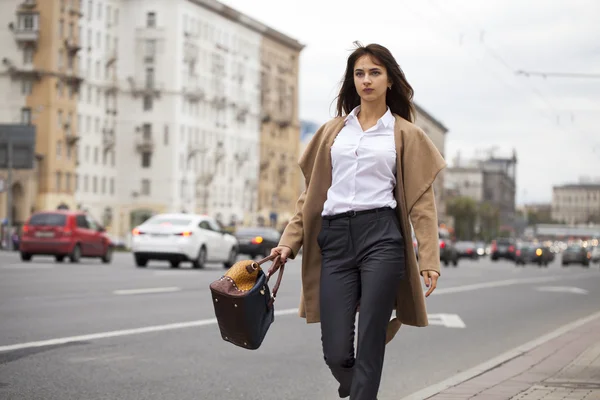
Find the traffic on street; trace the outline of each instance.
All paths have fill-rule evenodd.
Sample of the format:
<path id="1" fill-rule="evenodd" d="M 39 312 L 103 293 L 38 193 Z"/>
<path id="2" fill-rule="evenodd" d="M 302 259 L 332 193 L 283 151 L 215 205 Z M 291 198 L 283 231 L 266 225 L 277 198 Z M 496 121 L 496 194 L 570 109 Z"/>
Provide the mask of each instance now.
<path id="1" fill-rule="evenodd" d="M 275 321 L 260 349 L 251 352 L 221 340 L 208 285 L 224 274 L 223 263 L 209 263 L 200 270 L 187 263 L 174 270 L 168 261 L 149 261 L 145 268 L 137 267 L 132 253 L 116 251 L 109 265 L 98 259 L 81 259 L 79 263 L 59 263 L 52 257 L 38 257 L 24 263 L 17 252 L 0 252 L 0 399 L 179 399 L 221 400 L 226 399 L 335 399 L 336 384 L 322 358 L 319 324 L 307 325 L 297 314 L 300 291 L 300 259 L 288 261 L 277 299 Z M 461 373 L 570 323 L 598 312 L 600 301 L 600 269 L 597 264 L 564 268 L 558 256 L 545 269 L 531 264 L 517 266 L 513 260 L 483 258 L 477 259 L 461 258 L 459 265 L 442 268 L 438 288 L 427 300 L 430 326 L 425 328 L 402 327 L 397 337 L 386 349 L 386 361 L 379 400 L 402 399 Z"/>

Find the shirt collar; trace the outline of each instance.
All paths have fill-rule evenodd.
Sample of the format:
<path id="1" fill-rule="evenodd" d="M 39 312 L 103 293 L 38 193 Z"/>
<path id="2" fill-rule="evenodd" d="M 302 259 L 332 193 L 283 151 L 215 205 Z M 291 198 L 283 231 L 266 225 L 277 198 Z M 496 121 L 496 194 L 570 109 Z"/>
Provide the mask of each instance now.
<path id="1" fill-rule="evenodd" d="M 386 113 L 378 120 L 377 124 L 383 124 L 384 128 L 388 128 L 393 121 L 394 123 L 394 117 L 391 111 L 388 106 Z M 360 105 L 356 107 L 346 116 L 345 121 L 347 122 L 351 120 L 356 119 L 357 119 L 357 116 L 360 110 Z"/>

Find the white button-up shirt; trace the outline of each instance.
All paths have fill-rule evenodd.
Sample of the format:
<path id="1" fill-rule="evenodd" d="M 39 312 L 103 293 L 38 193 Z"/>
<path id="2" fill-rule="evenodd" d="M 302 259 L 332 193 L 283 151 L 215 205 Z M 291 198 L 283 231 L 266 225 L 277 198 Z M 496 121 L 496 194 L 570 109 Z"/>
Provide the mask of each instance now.
<path id="1" fill-rule="evenodd" d="M 356 107 L 346 118 L 345 125 L 335 139 L 331 149 L 332 169 L 332 184 L 328 191 L 322 215 L 333 215 L 350 211 L 359 211 L 379 208 L 388 206 L 394 209 L 397 205 L 393 193 L 396 182 L 396 153 L 394 135 L 395 120 L 389 108 L 385 114 L 379 119 L 376 125 L 364 132 L 357 117 L 360 107 Z"/>

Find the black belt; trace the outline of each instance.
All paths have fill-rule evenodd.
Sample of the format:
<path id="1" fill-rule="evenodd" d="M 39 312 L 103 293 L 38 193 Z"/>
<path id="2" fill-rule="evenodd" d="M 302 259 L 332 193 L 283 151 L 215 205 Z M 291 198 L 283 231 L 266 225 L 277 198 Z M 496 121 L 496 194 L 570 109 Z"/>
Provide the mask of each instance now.
<path id="1" fill-rule="evenodd" d="M 349 217 L 350 218 L 365 214 L 375 213 L 385 211 L 392 210 L 392 208 L 388 206 L 379 208 L 367 210 L 355 211 L 354 210 L 343 213 L 332 215 L 326 215 L 322 217 L 323 219 L 328 220 L 332 220 Z"/>

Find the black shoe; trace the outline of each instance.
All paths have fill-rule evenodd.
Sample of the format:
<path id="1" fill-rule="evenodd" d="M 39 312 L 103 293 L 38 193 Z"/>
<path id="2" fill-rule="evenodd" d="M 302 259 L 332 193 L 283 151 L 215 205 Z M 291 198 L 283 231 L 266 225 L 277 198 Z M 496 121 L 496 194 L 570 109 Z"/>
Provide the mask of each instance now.
<path id="1" fill-rule="evenodd" d="M 338 390 L 339 397 L 342 398 L 346 398 L 350 396 L 350 390 L 348 389 L 343 388 L 340 386 Z"/>

